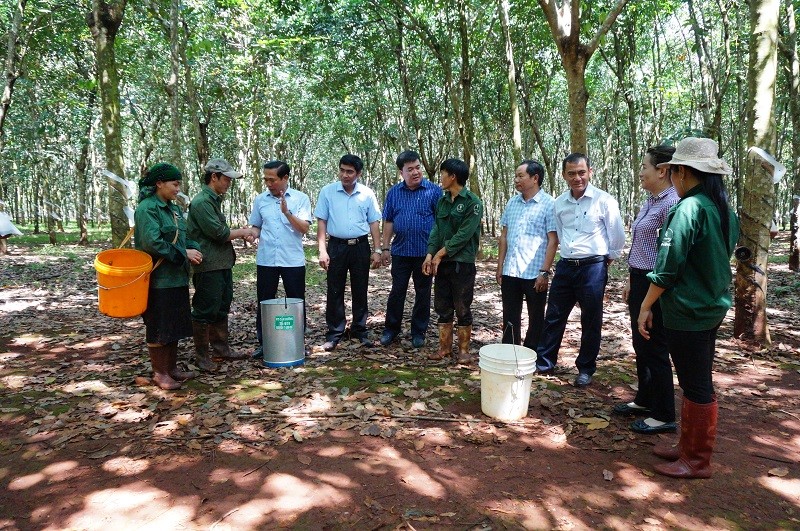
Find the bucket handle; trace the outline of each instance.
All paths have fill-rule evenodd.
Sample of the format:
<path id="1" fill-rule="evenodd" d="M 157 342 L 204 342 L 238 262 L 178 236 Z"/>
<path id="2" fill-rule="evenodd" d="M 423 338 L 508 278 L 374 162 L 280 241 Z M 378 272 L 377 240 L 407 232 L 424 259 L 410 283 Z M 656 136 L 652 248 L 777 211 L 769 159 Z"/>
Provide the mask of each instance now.
<path id="1" fill-rule="evenodd" d="M 524 380 L 525 376 L 520 373 L 517 352 L 517 348 L 516 339 L 514 336 L 514 329 L 512 323 L 508 321 L 505 329 L 506 331 L 510 329 L 512 338 L 512 345 L 515 358 L 515 364 L 514 377 L 519 380 Z"/>
<path id="2" fill-rule="evenodd" d="M 108 290 L 123 288 L 129 286 L 138 281 L 145 275 L 149 273 L 151 271 L 147 271 L 140 274 L 140 275 L 130 282 L 119 286 L 109 287 L 104 286 L 98 283 L 98 287 L 99 289 Z"/>

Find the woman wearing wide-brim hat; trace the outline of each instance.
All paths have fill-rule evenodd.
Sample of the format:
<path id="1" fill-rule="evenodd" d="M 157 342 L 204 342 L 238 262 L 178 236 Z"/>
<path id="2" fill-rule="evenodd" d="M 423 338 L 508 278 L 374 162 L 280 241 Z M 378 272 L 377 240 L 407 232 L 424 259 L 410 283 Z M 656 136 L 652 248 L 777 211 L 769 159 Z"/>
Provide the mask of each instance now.
<path id="1" fill-rule="evenodd" d="M 710 461 L 716 437 L 718 407 L 712 381 L 712 369 L 717 331 L 732 302 L 730 293 L 731 273 L 730 259 L 738 237 L 738 220 L 729 207 L 722 176 L 731 174 L 731 168 L 718 157 L 718 145 L 714 140 L 702 138 L 687 138 L 679 142 L 671 160 L 658 166 L 670 166 L 672 183 L 681 200 L 669 211 L 659 238 L 659 250 L 654 270 L 646 276 L 651 283 L 641 307 L 637 324 L 642 337 L 649 339 L 649 330 L 652 325 L 652 306 L 658 300 L 661 306 L 668 347 L 683 394 L 679 445 L 676 449 L 655 447 L 654 453 L 670 461 L 655 465 L 656 473 L 679 478 L 706 478 L 711 476 Z"/>

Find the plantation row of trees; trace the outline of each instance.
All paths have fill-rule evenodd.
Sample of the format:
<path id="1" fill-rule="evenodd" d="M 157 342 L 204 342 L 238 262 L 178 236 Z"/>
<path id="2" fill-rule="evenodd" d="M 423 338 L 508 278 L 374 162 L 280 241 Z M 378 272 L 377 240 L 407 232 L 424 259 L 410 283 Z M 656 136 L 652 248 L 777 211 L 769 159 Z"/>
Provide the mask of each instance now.
<path id="1" fill-rule="evenodd" d="M 754 253 L 737 282 L 737 305 L 748 308 L 742 331 L 768 341 L 764 311 L 767 253 L 771 218 L 786 226 L 793 212 L 793 196 L 800 195 L 800 67 L 796 29 L 796 0 L 590 0 L 317 0 L 37 0 L 12 0 L 0 5 L 6 32 L 5 85 L 0 100 L 0 198 L 16 221 L 52 227 L 57 218 L 97 223 L 110 221 L 116 244 L 128 230 L 126 210 L 135 207 L 135 192 L 127 189 L 123 180 L 136 180 L 151 163 L 166 159 L 184 170 L 186 194 L 198 192 L 202 165 L 212 156 L 226 157 L 247 175 L 231 191 L 227 206 L 232 223 L 245 223 L 254 195 L 261 191 L 260 164 L 277 157 L 292 165 L 292 184 L 314 198 L 321 187 L 335 178 L 338 157 L 349 151 L 365 159 L 364 180 L 382 196 L 397 179 L 393 158 L 405 148 L 420 151 L 428 175 L 435 180 L 439 162 L 450 155 L 465 159 L 472 169 L 470 187 L 486 201 L 486 232 L 494 235 L 505 202 L 513 192 L 513 169 L 522 157 L 539 158 L 548 170 L 546 189 L 555 196 L 566 188 L 560 177 L 560 161 L 569 151 L 587 151 L 596 170 L 595 184 L 617 196 L 626 219 L 631 220 L 643 197 L 637 178 L 642 154 L 648 146 L 696 134 L 715 138 L 735 171 L 728 183 L 733 205 L 742 210 L 743 242 Z M 778 186 L 772 186 L 769 169 L 747 158 L 750 145 L 764 148 L 790 169 Z"/>

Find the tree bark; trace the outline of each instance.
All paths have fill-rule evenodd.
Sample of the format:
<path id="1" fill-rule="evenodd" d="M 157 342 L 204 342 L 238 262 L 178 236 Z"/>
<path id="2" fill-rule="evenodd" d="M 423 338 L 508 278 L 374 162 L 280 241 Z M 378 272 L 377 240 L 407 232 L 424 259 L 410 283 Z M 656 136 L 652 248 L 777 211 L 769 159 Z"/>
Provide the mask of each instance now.
<path id="1" fill-rule="evenodd" d="M 95 44 L 98 84 L 101 100 L 101 117 L 105 146 L 106 168 L 121 179 L 125 179 L 122 139 L 120 107 L 119 80 L 114 48 L 116 36 L 122 22 L 126 1 L 107 2 L 103 0 L 92 0 L 92 10 L 85 17 Z M 127 217 L 123 210 L 127 203 L 123 187 L 120 183 L 107 178 L 109 188 L 108 199 L 108 206 L 112 232 L 112 244 L 116 247 L 121 243 L 128 231 L 129 225 Z"/>
<path id="2" fill-rule="evenodd" d="M 736 268 L 734 336 L 762 345 L 771 343 L 767 322 L 766 307 L 767 273 L 770 238 L 769 232 L 774 211 L 775 198 L 771 172 L 761 164 L 759 158 L 748 157 L 745 163 L 745 182 L 740 213 L 741 227 L 739 245 L 752 251 L 752 259 L 739 261 Z M 769 152 L 775 153 L 776 137 L 774 107 L 777 58 L 779 0 L 751 0 L 750 6 L 751 36 L 749 50 L 747 123 L 748 127 L 748 145 L 760 147 Z"/>
<path id="3" fill-rule="evenodd" d="M 509 109 L 511 117 L 512 132 L 512 154 L 516 165 L 522 160 L 522 146 L 519 109 L 517 100 L 516 69 L 513 51 L 513 47 L 509 27 L 509 10 L 510 8 L 508 0 L 498 0 L 498 10 L 505 46 L 507 74 L 509 97 Z"/>
<path id="4" fill-rule="evenodd" d="M 787 0 L 786 4 L 787 24 L 787 41 L 786 46 L 782 47 L 788 66 L 789 112 L 793 131 L 800 131 L 800 80 L 800 61 L 798 49 L 798 41 L 795 12 L 795 1 Z M 791 271 L 800 271 L 800 224 L 797 219 L 800 214 L 800 134 L 793 134 L 791 138 L 792 165 L 791 170 L 793 189 L 790 207 L 790 218 L 789 257 L 788 266 Z"/>
<path id="5" fill-rule="evenodd" d="M 600 41 L 612 27 L 628 0 L 618 0 L 608 13 L 600 27 L 586 45 L 580 41 L 580 30 L 582 21 L 580 17 L 580 2 L 571 0 L 563 0 L 559 6 L 559 0 L 537 0 L 544 14 L 560 55 L 568 86 L 570 122 L 570 145 L 572 151 L 586 154 L 588 149 L 586 125 L 586 113 L 589 96 L 585 81 L 585 71 L 589 60 L 599 45 Z"/>

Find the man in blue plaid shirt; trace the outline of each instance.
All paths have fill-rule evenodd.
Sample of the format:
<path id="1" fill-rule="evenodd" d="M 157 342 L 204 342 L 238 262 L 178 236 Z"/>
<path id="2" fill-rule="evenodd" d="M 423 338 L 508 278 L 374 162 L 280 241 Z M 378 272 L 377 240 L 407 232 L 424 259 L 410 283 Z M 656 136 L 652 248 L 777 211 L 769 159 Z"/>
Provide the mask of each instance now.
<path id="1" fill-rule="evenodd" d="M 403 180 L 388 190 L 383 211 L 382 262 L 385 267 L 391 265 L 392 286 L 388 299 L 384 331 L 380 339 L 381 345 L 386 346 L 393 342 L 401 331 L 403 312 L 409 281 L 413 278 L 415 297 L 411 315 L 411 337 L 413 348 L 423 347 L 430 318 L 432 277 L 423 274 L 422 267 L 427 250 L 428 238 L 434 222 L 436 204 L 443 193 L 441 187 L 425 178 L 419 154 L 414 151 L 404 151 L 397 157 L 396 165 Z"/>
<path id="2" fill-rule="evenodd" d="M 496 279 L 501 288 L 503 315 L 503 344 L 521 344 L 521 316 L 523 300 L 527 302 L 528 326 L 523 345 L 535 350 L 542 330 L 550 271 L 558 245 L 553 197 L 541 189 L 545 169 L 538 161 L 524 159 L 516 169 L 514 183 L 519 194 L 509 200 L 500 222 L 502 229 L 500 236 Z"/>

